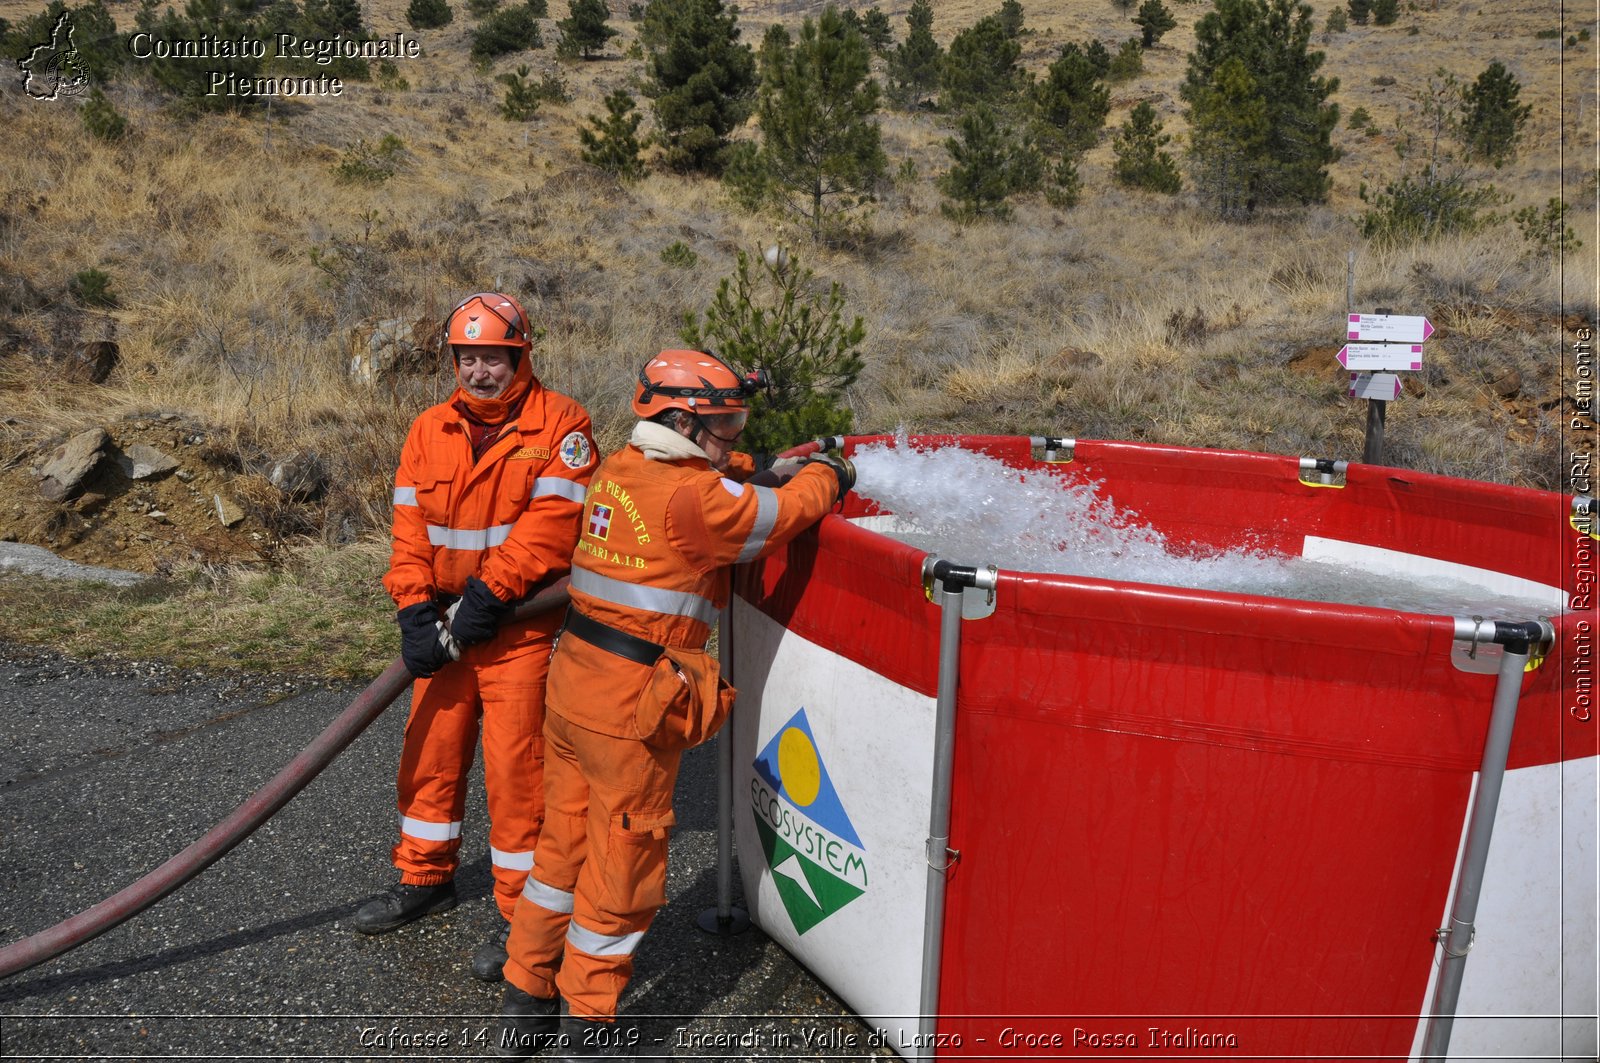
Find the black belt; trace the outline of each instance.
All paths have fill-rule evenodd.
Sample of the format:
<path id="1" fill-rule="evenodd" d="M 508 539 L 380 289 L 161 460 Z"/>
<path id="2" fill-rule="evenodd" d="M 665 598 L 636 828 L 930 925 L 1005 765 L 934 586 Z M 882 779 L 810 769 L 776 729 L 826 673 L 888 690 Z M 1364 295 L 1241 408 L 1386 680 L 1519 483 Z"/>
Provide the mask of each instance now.
<path id="1" fill-rule="evenodd" d="M 573 634 L 601 649 L 643 665 L 653 665 L 662 655 L 664 647 L 588 617 L 575 608 L 569 607 L 566 616 L 564 630 Z"/>

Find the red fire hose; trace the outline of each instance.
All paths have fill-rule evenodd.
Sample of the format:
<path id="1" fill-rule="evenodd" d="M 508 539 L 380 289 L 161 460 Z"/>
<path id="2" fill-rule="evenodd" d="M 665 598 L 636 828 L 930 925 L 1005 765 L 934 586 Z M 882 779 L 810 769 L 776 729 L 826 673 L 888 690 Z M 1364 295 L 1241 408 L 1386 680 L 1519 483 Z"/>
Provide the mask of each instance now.
<path id="1" fill-rule="evenodd" d="M 288 803 L 411 684 L 411 677 L 401 660 L 393 661 L 314 741 L 223 821 L 168 861 L 113 896 L 45 930 L 0 949 L 0 978 L 5 978 L 67 952 L 144 911 L 204 871 Z M 565 576 L 518 606 L 511 618 L 521 619 L 568 603 L 568 580 Z"/>

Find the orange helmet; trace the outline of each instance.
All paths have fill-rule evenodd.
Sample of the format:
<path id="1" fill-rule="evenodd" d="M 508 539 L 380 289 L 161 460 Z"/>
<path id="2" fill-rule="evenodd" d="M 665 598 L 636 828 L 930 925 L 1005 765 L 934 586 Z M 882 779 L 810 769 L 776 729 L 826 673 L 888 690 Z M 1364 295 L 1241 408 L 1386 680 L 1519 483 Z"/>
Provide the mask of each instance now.
<path id="1" fill-rule="evenodd" d="M 680 409 L 695 414 L 718 414 L 749 410 L 748 399 L 765 385 L 765 377 L 759 370 L 741 377 L 713 353 L 688 350 L 665 350 L 648 361 L 640 371 L 632 409 L 639 417 L 648 419 L 670 409 Z"/>
<path id="2" fill-rule="evenodd" d="M 510 347 L 516 349 L 518 362 L 531 351 L 531 328 L 527 314 L 515 299 L 500 293 L 485 292 L 472 295 L 463 300 L 450 312 L 445 325 L 445 341 L 452 349 L 459 345 L 476 345 Z"/>

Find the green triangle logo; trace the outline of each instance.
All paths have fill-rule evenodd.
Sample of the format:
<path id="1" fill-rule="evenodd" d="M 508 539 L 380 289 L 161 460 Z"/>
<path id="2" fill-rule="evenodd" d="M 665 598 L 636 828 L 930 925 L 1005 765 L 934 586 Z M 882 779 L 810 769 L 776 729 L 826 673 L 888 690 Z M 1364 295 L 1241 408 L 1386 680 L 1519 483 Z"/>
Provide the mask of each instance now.
<path id="1" fill-rule="evenodd" d="M 778 894 L 798 933 L 803 934 L 863 894 L 864 890 L 835 875 L 803 855 L 785 840 L 759 814 L 754 817 L 768 867 L 771 871 Z"/>

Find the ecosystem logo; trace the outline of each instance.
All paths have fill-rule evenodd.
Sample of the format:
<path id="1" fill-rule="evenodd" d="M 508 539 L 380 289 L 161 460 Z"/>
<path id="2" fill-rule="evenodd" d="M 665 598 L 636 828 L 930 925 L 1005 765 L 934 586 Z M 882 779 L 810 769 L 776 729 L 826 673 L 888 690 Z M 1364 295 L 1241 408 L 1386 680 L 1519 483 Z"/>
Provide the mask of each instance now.
<path id="1" fill-rule="evenodd" d="M 73 40 L 74 26 L 69 11 L 63 11 L 55 22 L 49 41 L 33 47 L 26 58 L 19 61 L 23 87 L 27 94 L 35 99 L 50 100 L 81 95 L 88 86 L 88 78 Z"/>
<path id="2" fill-rule="evenodd" d="M 755 823 L 778 894 L 798 933 L 803 934 L 862 895 L 869 885 L 865 848 L 840 800 L 802 706 L 759 753 L 754 763 L 751 793 Z"/>

